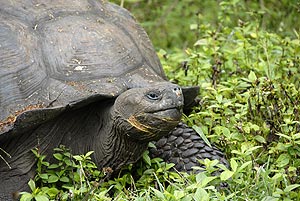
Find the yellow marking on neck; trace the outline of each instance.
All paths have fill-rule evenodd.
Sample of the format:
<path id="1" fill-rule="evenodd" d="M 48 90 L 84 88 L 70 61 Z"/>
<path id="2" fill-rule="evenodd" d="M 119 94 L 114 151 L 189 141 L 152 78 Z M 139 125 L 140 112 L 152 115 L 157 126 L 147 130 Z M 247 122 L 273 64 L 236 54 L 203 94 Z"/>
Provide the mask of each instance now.
<path id="1" fill-rule="evenodd" d="M 143 124 L 138 121 L 134 116 L 130 116 L 127 121 L 133 126 L 139 130 L 141 130 L 142 131 L 150 134 L 150 136 L 154 136 L 154 132 L 153 134 L 149 129 L 152 127 Z"/>
<path id="2" fill-rule="evenodd" d="M 179 121 L 171 118 L 161 118 L 162 121 L 169 122 L 177 122 Z"/>

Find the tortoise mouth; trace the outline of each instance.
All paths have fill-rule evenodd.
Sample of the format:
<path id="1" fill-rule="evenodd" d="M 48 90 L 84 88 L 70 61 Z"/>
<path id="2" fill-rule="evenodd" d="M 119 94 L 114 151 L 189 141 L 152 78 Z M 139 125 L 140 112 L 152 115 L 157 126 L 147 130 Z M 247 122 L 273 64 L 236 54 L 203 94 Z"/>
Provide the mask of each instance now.
<path id="1" fill-rule="evenodd" d="M 181 119 L 182 113 L 182 107 L 171 107 L 173 108 L 169 108 L 161 110 L 150 112 L 148 113 L 156 118 L 161 119 L 168 121 L 177 121 Z"/>
<path id="2" fill-rule="evenodd" d="M 174 107 L 171 108 L 143 113 L 142 113 L 138 115 L 133 115 L 129 117 L 127 121 L 135 128 L 143 132 L 131 132 L 130 136 L 141 141 L 147 141 L 156 140 L 168 134 L 179 122 L 182 116 L 182 108 Z"/>

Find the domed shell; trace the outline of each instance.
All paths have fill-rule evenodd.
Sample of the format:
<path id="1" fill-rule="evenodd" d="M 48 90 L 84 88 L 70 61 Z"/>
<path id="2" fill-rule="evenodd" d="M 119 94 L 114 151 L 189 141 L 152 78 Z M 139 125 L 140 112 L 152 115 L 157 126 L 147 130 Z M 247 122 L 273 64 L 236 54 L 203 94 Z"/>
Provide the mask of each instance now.
<path id="1" fill-rule="evenodd" d="M 93 0 L 88 1 L 76 0 L 18 0 L 12 1 L 0 0 L 0 69 L 0 133 L 16 130 L 15 128 L 25 129 L 26 127 L 35 125 L 54 117 L 62 111 L 73 106 L 85 104 L 93 101 L 116 96 L 129 88 L 138 87 L 166 80 L 162 67 L 151 43 L 146 33 L 135 20 L 126 10 L 105 1 Z"/>

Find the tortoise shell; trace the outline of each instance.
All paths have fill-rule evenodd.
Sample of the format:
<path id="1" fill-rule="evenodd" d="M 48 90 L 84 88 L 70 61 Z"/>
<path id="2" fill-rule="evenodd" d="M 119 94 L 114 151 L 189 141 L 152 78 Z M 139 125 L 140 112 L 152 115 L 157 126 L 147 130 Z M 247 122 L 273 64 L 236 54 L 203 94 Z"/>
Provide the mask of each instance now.
<path id="1" fill-rule="evenodd" d="M 129 88 L 145 86 L 155 82 L 164 82 L 166 78 L 159 60 L 147 35 L 128 11 L 113 4 L 102 1 L 92 0 L 88 1 L 72 0 L 60 0 L 56 1 L 46 0 L 26 0 L 6 1 L 1 0 L 0 17 L 0 81 L 1 85 L 0 92 L 0 133 L 16 132 L 20 129 L 25 129 L 53 118 L 65 110 L 77 106 L 79 107 L 90 102 L 116 96 Z"/>

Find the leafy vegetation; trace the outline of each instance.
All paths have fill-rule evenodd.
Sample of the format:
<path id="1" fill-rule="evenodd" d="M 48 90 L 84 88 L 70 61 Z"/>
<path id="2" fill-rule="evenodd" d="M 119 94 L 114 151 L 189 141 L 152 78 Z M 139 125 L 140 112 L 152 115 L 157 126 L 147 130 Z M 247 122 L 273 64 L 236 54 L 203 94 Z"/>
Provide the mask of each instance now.
<path id="1" fill-rule="evenodd" d="M 194 30 L 203 26 L 209 25 L 212 29 L 217 30 L 221 27 L 226 27 L 233 28 L 238 26 L 242 22 L 251 22 L 255 21 L 259 28 L 270 32 L 274 32 L 282 36 L 296 37 L 294 31 L 300 32 L 299 12 L 300 6 L 298 0 L 262 0 L 258 1 L 236 0 L 217 0 L 213 1 L 209 0 L 186 0 L 182 1 L 178 0 L 110 0 L 110 1 L 123 6 L 133 14 L 146 30 L 156 48 L 162 48 L 166 50 L 173 51 L 177 48 L 184 49 L 193 45 L 197 38 L 202 37 L 200 33 Z"/>
<path id="2" fill-rule="evenodd" d="M 190 115 L 184 119 L 191 127 L 196 125 L 210 141 L 218 146 L 226 155 L 230 163 L 229 169 L 215 161 L 204 160 L 199 162 L 206 164 L 206 169 L 200 173 L 190 174 L 171 171 L 174 164 L 167 164 L 158 158 L 150 159 L 146 151 L 138 163 L 124 168 L 114 180 L 106 180 L 107 170 L 100 172 L 90 158 L 92 152 L 78 156 L 73 156 L 64 148 L 57 148 L 54 157 L 58 162 L 50 164 L 36 150 L 34 153 L 38 159 L 37 176 L 29 182 L 32 193 L 23 193 L 22 200 L 85 200 L 232 200 L 300 200 L 300 116 L 300 55 L 299 19 L 299 4 L 295 1 L 247 1 L 239 0 L 217 1 L 167 1 L 163 4 L 157 0 L 147 1 L 129 0 L 123 2 L 143 23 L 156 45 L 161 60 L 170 80 L 181 85 L 197 85 L 201 87 L 199 104 Z M 211 174 L 218 168 L 224 171 L 219 175 Z M 186 47 L 182 52 L 178 47 Z"/>

